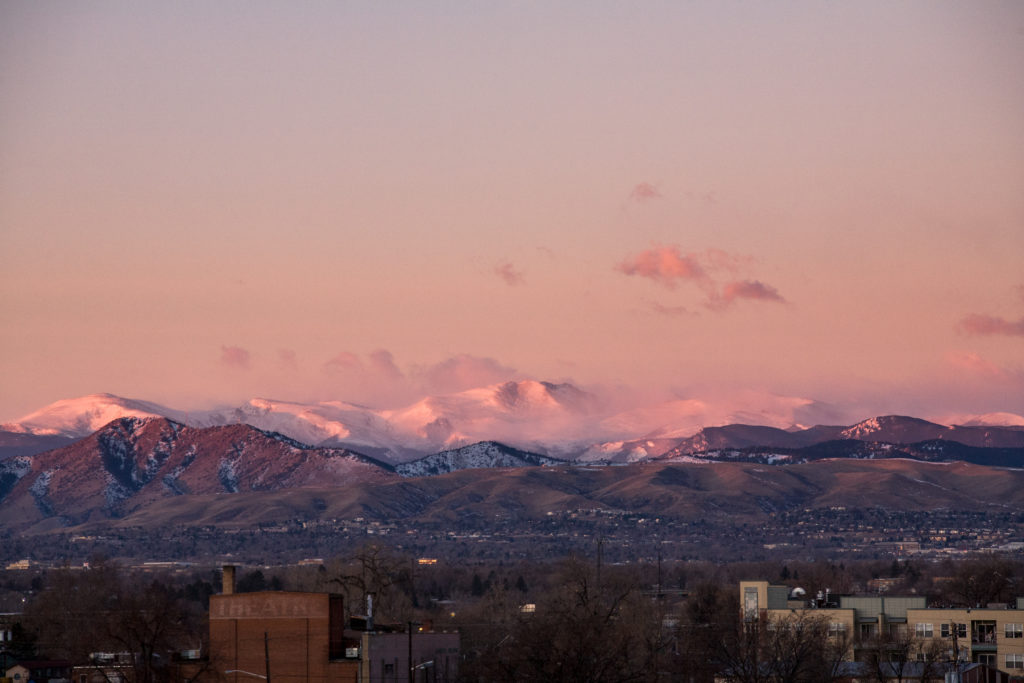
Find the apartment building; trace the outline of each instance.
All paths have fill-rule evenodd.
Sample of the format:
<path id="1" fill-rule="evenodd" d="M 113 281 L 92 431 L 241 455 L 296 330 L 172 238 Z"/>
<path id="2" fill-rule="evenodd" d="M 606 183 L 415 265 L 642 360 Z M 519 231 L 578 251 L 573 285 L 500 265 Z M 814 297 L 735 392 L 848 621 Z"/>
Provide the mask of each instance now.
<path id="1" fill-rule="evenodd" d="M 740 598 L 744 619 L 748 621 L 780 619 L 797 612 L 810 611 L 828 621 L 830 636 L 844 639 L 848 646 L 847 657 L 852 661 L 865 661 L 870 653 L 885 652 L 885 644 L 903 644 L 902 649 L 891 648 L 892 657 L 906 656 L 919 660 L 933 659 L 937 661 L 979 663 L 1013 676 L 1024 677 L 1024 598 L 1018 598 L 1013 604 L 975 608 L 937 608 L 928 606 L 924 596 L 891 596 L 885 595 L 853 596 L 821 594 L 808 597 L 802 591 L 764 581 L 745 581 L 740 583 Z"/>

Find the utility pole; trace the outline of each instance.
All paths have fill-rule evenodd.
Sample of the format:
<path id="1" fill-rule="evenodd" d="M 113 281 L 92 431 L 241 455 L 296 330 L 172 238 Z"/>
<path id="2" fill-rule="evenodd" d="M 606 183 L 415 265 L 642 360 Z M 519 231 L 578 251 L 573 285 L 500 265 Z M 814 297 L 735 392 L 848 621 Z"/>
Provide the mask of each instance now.
<path id="1" fill-rule="evenodd" d="M 271 682 L 270 671 L 269 644 L 268 632 L 264 631 L 264 636 L 265 665 L 265 680 L 269 683 Z"/>

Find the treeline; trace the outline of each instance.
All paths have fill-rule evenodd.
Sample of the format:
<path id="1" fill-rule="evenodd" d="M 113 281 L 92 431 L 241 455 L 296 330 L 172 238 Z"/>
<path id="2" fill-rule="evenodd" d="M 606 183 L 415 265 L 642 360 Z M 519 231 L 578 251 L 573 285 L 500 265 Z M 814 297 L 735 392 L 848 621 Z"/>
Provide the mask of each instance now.
<path id="1" fill-rule="evenodd" d="M 365 614 L 367 596 L 372 594 L 376 624 L 430 623 L 435 630 L 458 630 L 462 635 L 462 674 L 466 681 L 710 681 L 716 672 L 727 671 L 740 682 L 752 661 L 770 661 L 773 653 L 791 663 L 798 651 L 802 663 L 786 681 L 823 681 L 839 659 L 826 625 L 809 618 L 775 626 L 770 633 L 753 634 L 740 617 L 738 581 L 759 578 L 804 589 L 809 596 L 828 589 L 833 595 L 867 590 L 873 579 L 884 579 L 888 593 L 926 595 L 931 605 L 972 606 L 1009 601 L 1024 594 L 1024 561 L 992 555 L 937 563 L 906 561 L 747 563 L 718 564 L 699 562 L 609 564 L 603 561 L 599 546 L 593 556 L 547 561 L 483 564 L 424 563 L 384 545 L 367 545 L 350 555 L 311 566 L 238 568 L 237 592 L 268 590 L 324 591 L 344 594 L 348 614 Z M 174 680 L 174 661 L 182 650 L 206 650 L 208 597 L 221 590 L 220 570 L 158 574 L 124 568 L 96 557 L 87 569 L 53 569 L 31 577 L 27 572 L 6 572 L 1 580 L 4 592 L 25 595 L 26 602 L 7 648 L 16 658 L 47 658 L 86 662 L 96 652 L 134 652 L 135 681 Z"/>

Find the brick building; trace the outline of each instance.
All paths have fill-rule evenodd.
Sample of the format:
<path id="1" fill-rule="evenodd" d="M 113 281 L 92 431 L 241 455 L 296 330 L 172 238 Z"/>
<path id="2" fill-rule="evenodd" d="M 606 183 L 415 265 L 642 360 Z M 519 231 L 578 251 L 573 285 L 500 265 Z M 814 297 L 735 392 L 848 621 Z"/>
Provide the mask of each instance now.
<path id="1" fill-rule="evenodd" d="M 274 683 L 321 681 L 328 683 L 429 683 L 455 681 L 458 671 L 459 633 L 435 633 L 429 628 L 409 624 L 404 627 L 373 628 L 371 619 L 363 619 L 359 629 L 346 629 L 342 596 L 333 594 L 279 591 L 234 593 L 234 567 L 225 567 L 223 593 L 210 598 L 210 630 L 209 665 L 233 683 L 251 681 L 254 676 L 268 678 Z"/>

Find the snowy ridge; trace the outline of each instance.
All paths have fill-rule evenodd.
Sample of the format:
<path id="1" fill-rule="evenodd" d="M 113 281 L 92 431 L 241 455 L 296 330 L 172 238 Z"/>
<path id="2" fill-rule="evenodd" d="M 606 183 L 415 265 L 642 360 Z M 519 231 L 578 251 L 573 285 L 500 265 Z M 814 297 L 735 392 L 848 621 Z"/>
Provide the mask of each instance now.
<path id="1" fill-rule="evenodd" d="M 101 394 L 57 402 L 6 427 L 22 434 L 60 434 L 79 438 L 118 418 L 146 419 L 159 416 L 197 428 L 246 424 L 296 448 L 341 448 L 363 454 L 376 463 L 396 464 L 482 442 L 497 442 L 525 452 L 538 453 L 554 459 L 603 464 L 622 464 L 701 453 L 710 450 L 759 446 L 796 448 L 835 439 L 913 443 L 939 438 L 974 446 L 997 447 L 1024 447 L 1024 425 L 994 426 L 987 422 L 1024 422 L 1024 417 L 1004 412 L 969 418 L 983 424 L 952 427 L 915 418 L 890 415 L 872 418 L 844 427 L 836 408 L 808 399 L 748 391 L 725 398 L 680 398 L 638 406 L 631 400 L 605 391 L 601 397 L 569 384 L 523 380 L 423 398 L 402 408 L 377 409 L 341 401 L 306 403 L 255 398 L 236 408 L 186 413 L 147 402 Z M 148 482 L 161 467 L 161 452 L 153 451 L 152 460 L 123 470 L 136 480 L 118 479 L 129 489 Z"/>
<path id="2" fill-rule="evenodd" d="M 54 435 L 59 434 L 79 438 L 90 435 L 115 419 L 126 417 L 144 418 L 165 417 L 183 422 L 186 414 L 151 402 L 124 398 L 105 393 L 99 393 L 73 399 L 61 400 L 28 415 L 13 423 L 2 425 L 3 430 L 40 435 Z"/>
<path id="3" fill-rule="evenodd" d="M 1024 427 L 1024 416 L 1007 412 L 996 412 L 983 414 L 957 414 L 944 416 L 938 421 L 945 425 L 993 427 Z"/>
<path id="4" fill-rule="evenodd" d="M 466 469 L 473 469 L 563 465 L 567 462 L 538 454 L 522 451 L 494 442 L 482 442 L 457 449 L 444 451 L 410 462 L 395 466 L 395 471 L 402 476 L 408 477 L 431 476 Z"/>

